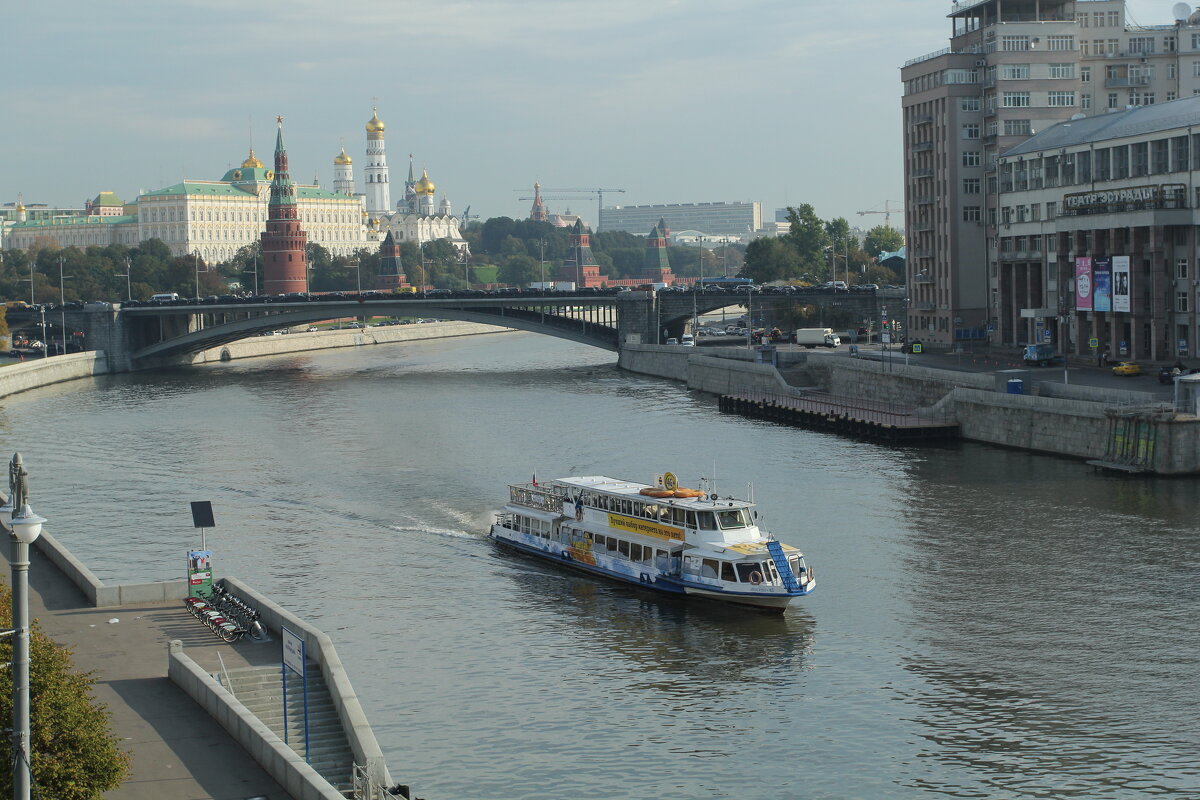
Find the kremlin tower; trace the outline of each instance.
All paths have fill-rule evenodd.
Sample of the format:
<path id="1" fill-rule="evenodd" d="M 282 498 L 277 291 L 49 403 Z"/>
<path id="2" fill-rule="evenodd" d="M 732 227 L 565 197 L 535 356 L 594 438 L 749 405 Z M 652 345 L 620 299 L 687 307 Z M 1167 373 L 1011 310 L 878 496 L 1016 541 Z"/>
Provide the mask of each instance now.
<path id="1" fill-rule="evenodd" d="M 669 232 L 665 219 L 661 218 L 646 237 L 646 246 L 644 254 L 642 277 L 651 282 L 658 282 L 670 284 L 674 281 L 667 254 L 667 239 Z"/>
<path id="2" fill-rule="evenodd" d="M 282 294 L 307 291 L 306 245 L 307 235 L 300 227 L 296 203 L 296 191 L 288 171 L 288 159 L 282 138 L 282 116 L 278 121 L 274 176 L 271 183 L 266 229 L 261 236 L 263 259 L 263 290 L 265 294 Z"/>
<path id="3" fill-rule="evenodd" d="M 366 211 L 373 217 L 391 214 L 390 187 L 388 180 L 388 169 L 386 160 L 384 134 L 385 125 L 378 117 L 377 110 L 373 105 L 373 115 L 366 125 L 367 139 L 367 162 L 364 174 L 366 185 Z"/>
<path id="4" fill-rule="evenodd" d="M 590 230 L 584 227 L 581 220 L 577 219 L 569 236 L 568 253 L 559 274 L 559 280 L 575 282 L 577 288 L 600 287 L 604 281 L 590 248 Z"/>
<path id="5" fill-rule="evenodd" d="M 422 178 L 415 183 L 413 188 L 418 198 L 418 209 L 417 213 L 422 216 L 434 216 L 434 201 L 435 185 L 429 178 L 427 174 L 427 170 L 423 169 Z"/>
<path id="6" fill-rule="evenodd" d="M 400 245 L 389 230 L 379 250 L 380 256 L 377 275 L 374 289 L 385 291 L 392 291 L 409 288 L 409 284 L 403 268 L 400 253 Z"/>

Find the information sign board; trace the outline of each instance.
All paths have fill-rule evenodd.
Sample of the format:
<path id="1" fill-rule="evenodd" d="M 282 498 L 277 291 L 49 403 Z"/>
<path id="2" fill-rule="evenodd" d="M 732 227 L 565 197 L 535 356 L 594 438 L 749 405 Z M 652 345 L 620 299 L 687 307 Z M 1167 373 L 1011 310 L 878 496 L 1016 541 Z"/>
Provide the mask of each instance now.
<path id="1" fill-rule="evenodd" d="M 303 637 L 282 626 L 283 661 L 284 665 L 300 676 L 305 674 L 305 645 Z"/>
<path id="2" fill-rule="evenodd" d="M 212 552 L 205 550 L 193 550 L 188 552 L 187 563 L 188 585 L 190 596 L 207 597 L 211 595 L 213 582 L 212 575 L 211 560 Z"/>

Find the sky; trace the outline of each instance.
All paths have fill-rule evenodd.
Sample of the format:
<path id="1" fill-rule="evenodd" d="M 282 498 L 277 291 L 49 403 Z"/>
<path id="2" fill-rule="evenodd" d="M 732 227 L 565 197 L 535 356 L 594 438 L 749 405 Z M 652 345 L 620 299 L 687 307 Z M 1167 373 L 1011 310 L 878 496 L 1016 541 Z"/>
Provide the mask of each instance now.
<path id="1" fill-rule="evenodd" d="M 596 196 L 546 190 L 605 188 L 604 205 L 760 200 L 766 220 L 780 207 L 810 203 L 820 218 L 844 217 L 855 227 L 883 223 L 884 215 L 858 213 L 902 207 L 901 64 L 948 45 L 950 3 L 937 0 L 516 0 L 341 0 L 170 0 L 124 0 L 114 3 L 57 0 L 53 3 L 5 3 L 0 38 L 7 76 L 0 88 L 0 201 L 76 206 L 103 190 L 126 199 L 186 179 L 216 179 L 245 158 L 250 144 L 269 167 L 277 115 L 282 115 L 293 180 L 329 185 L 342 138 L 360 184 L 373 97 L 384 123 L 393 203 L 401 197 L 410 153 L 454 207 L 481 217 L 528 215 L 533 182 L 541 182 L 551 211 L 578 213 L 595 225 Z M 1129 16 L 1142 25 L 1170 23 L 1173 0 L 1129 0 Z"/>

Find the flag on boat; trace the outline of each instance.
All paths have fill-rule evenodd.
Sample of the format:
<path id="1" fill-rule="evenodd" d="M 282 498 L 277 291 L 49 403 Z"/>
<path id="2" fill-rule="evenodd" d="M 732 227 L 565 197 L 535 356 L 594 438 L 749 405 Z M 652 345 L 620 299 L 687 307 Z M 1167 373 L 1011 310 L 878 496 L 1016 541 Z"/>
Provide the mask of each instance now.
<path id="1" fill-rule="evenodd" d="M 536 478 L 536 474 L 532 474 L 532 485 L 536 487 L 538 484 Z"/>

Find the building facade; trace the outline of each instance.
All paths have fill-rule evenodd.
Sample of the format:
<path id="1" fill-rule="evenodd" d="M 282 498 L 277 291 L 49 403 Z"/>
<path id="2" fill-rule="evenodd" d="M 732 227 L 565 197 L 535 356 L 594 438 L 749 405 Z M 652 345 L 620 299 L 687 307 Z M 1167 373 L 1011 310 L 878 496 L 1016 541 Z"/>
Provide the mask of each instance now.
<path id="1" fill-rule="evenodd" d="M 732 235 L 740 237 L 761 229 L 763 225 L 761 202 L 725 202 L 628 206 L 616 206 L 600 209 L 599 231 L 625 231 L 639 234 L 650 229 L 662 218 L 670 228 L 678 230 L 691 229 L 714 235 Z"/>
<path id="2" fill-rule="evenodd" d="M 1200 16 L 1194 14 L 1166 25 L 1130 26 L 1123 0 L 960 0 L 951 10 L 949 48 L 908 61 L 902 68 L 905 205 L 909 329 L 926 343 L 946 346 L 987 338 L 1003 342 L 998 246 L 1007 229 L 999 207 L 999 164 L 1002 154 L 1053 125 L 1073 119 L 1169 101 L 1200 91 Z"/>
<path id="3" fill-rule="evenodd" d="M 1175 101 L 1062 123 L 1036 135 L 1002 155 L 998 162 L 1000 234 L 998 238 L 998 340 L 1010 343 L 1048 342 L 1076 354 L 1109 353 L 1110 357 L 1163 361 L 1196 356 L 1199 345 L 1197 320 L 1200 187 L 1192 169 L 1200 163 L 1200 132 L 1200 95 Z"/>

